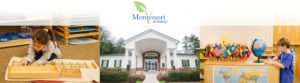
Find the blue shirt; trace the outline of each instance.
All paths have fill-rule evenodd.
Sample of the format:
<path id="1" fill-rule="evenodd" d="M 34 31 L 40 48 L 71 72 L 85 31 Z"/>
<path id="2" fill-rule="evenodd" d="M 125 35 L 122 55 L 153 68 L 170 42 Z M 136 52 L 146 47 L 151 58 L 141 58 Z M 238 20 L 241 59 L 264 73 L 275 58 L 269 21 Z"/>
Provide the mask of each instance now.
<path id="1" fill-rule="evenodd" d="M 285 67 L 284 69 L 280 69 L 280 83 L 293 83 L 294 78 L 294 74 L 293 61 L 293 54 L 291 53 L 282 52 L 278 57 L 278 58 Z"/>

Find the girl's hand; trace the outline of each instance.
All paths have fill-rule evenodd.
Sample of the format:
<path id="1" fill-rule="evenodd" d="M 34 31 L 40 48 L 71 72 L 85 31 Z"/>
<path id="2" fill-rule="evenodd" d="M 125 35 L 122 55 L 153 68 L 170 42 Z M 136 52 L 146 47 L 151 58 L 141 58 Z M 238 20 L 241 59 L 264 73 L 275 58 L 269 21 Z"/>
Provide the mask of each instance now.
<path id="1" fill-rule="evenodd" d="M 273 65 L 275 62 L 271 60 L 267 60 L 269 61 L 265 62 L 265 64 L 269 65 Z"/>
<path id="2" fill-rule="evenodd" d="M 27 66 L 28 62 L 26 58 L 27 57 L 22 58 L 21 61 L 22 65 Z"/>
<path id="3" fill-rule="evenodd" d="M 38 66 L 41 65 L 37 62 L 34 62 L 30 65 L 33 66 Z"/>
<path id="4" fill-rule="evenodd" d="M 61 59 L 63 57 L 60 55 L 56 57 L 58 58 L 56 59 Z"/>

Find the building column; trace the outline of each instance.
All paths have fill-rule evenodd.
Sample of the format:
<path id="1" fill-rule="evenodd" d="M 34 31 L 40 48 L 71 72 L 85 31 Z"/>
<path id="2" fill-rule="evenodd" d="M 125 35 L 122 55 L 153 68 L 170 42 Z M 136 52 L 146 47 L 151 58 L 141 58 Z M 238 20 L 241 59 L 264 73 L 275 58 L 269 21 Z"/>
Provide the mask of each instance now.
<path id="1" fill-rule="evenodd" d="M 167 56 L 166 54 L 167 58 L 166 65 L 167 69 L 171 69 L 171 64 L 170 55 L 170 51 L 167 47 L 166 51 L 167 53 L 166 52 Z"/>
<path id="2" fill-rule="evenodd" d="M 135 50 L 134 49 L 130 50 L 132 51 L 131 64 L 131 69 L 136 69 L 136 57 Z"/>
<path id="3" fill-rule="evenodd" d="M 177 57 L 177 50 L 175 48 L 173 51 L 173 56 L 174 56 L 173 60 L 175 67 L 176 68 L 180 68 L 181 67 L 179 63 L 179 61 Z"/>
<path id="4" fill-rule="evenodd" d="M 128 63 L 128 53 L 129 53 L 127 48 L 125 48 L 125 56 L 122 62 L 125 64 L 122 64 L 122 68 L 125 68 L 126 70 Z"/>

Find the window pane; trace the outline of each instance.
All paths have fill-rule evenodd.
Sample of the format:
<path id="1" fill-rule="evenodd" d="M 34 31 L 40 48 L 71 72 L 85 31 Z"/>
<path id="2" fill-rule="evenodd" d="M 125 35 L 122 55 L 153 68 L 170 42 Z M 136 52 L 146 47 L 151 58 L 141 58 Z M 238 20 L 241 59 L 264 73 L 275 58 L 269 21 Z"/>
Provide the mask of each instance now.
<path id="1" fill-rule="evenodd" d="M 109 60 L 106 60 L 107 62 L 106 68 L 107 67 L 109 66 Z"/>
<path id="2" fill-rule="evenodd" d="M 105 60 L 103 60 L 103 67 L 106 67 L 107 63 L 107 61 Z"/>
<path id="3" fill-rule="evenodd" d="M 171 66 L 174 66 L 174 62 L 175 61 L 171 60 Z"/>
<path id="4" fill-rule="evenodd" d="M 182 67 L 190 67 L 189 60 L 182 60 Z"/>
<path id="5" fill-rule="evenodd" d="M 129 55 L 130 56 L 132 56 L 132 50 L 128 51 Z"/>
<path id="6" fill-rule="evenodd" d="M 184 62 L 185 61 L 181 60 L 182 64 L 182 67 L 184 67 Z"/>
<path id="7" fill-rule="evenodd" d="M 118 61 L 114 60 L 114 67 L 116 67 L 116 62 Z"/>
<path id="8" fill-rule="evenodd" d="M 188 67 L 190 67 L 189 60 L 187 60 Z"/>
<path id="9" fill-rule="evenodd" d="M 195 60 L 196 67 L 199 67 L 199 61 L 197 60 Z"/>
<path id="10" fill-rule="evenodd" d="M 182 60 L 182 66 L 184 67 L 188 67 L 188 65 L 186 61 L 187 60 Z"/>
<path id="11" fill-rule="evenodd" d="M 120 60 L 119 67 L 123 66 L 122 65 L 122 60 Z"/>
<path id="12" fill-rule="evenodd" d="M 101 67 L 104 67 L 104 60 L 102 60 L 101 65 Z"/>

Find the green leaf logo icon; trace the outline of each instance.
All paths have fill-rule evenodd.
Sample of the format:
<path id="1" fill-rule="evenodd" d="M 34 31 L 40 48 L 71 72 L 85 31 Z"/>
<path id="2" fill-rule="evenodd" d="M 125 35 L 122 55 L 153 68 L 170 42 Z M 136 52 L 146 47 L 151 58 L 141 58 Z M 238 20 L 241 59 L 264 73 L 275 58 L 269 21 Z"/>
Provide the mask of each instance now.
<path id="1" fill-rule="evenodd" d="M 134 4 L 138 12 L 142 13 L 146 11 L 146 7 L 143 3 L 138 1 L 134 1 Z"/>

